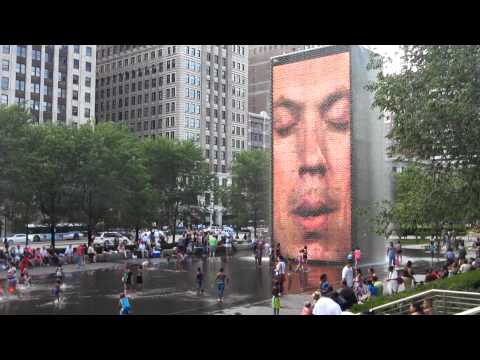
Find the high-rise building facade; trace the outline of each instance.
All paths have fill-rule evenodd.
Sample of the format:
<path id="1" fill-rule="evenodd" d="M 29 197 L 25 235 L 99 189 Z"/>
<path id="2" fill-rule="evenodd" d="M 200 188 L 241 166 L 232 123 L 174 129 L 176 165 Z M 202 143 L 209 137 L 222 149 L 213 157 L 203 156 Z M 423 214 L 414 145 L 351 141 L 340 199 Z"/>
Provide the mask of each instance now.
<path id="1" fill-rule="evenodd" d="M 16 104 L 30 109 L 34 120 L 39 123 L 55 123 L 73 126 L 81 125 L 95 118 L 95 79 L 96 57 L 96 45 L 0 45 L 1 78 L 0 91 L 0 104 L 9 105 Z"/>
<path id="2" fill-rule="evenodd" d="M 248 89 L 248 47 L 239 45 L 98 45 L 97 61 L 97 101 L 96 105 L 97 121 L 124 122 L 138 137 L 166 137 L 174 139 L 191 139 L 200 145 L 209 161 L 211 170 L 221 178 L 229 174 L 231 162 L 238 152 L 247 148 Z"/>
<path id="3" fill-rule="evenodd" d="M 269 115 L 270 113 L 270 100 L 271 94 L 270 90 L 271 84 L 271 59 L 272 57 L 319 46 L 317 45 L 250 45 L 249 48 L 248 92 L 249 104 L 249 111 L 252 113 L 259 113 L 266 110 Z"/>
<path id="4" fill-rule="evenodd" d="M 251 150 L 267 150 L 271 149 L 271 119 L 265 110 L 258 114 L 254 113 L 249 113 L 248 132 L 249 136 L 248 141 L 248 148 Z"/>
<path id="5" fill-rule="evenodd" d="M 97 121 L 110 121 L 124 123 L 140 138 L 166 137 L 172 139 L 192 140 L 199 144 L 209 162 L 210 170 L 215 173 L 220 184 L 230 184 L 231 163 L 238 153 L 248 148 L 248 46 L 242 45 L 97 45 L 97 92 L 96 107 Z M 219 214 L 214 220 L 217 224 L 221 223 Z"/>

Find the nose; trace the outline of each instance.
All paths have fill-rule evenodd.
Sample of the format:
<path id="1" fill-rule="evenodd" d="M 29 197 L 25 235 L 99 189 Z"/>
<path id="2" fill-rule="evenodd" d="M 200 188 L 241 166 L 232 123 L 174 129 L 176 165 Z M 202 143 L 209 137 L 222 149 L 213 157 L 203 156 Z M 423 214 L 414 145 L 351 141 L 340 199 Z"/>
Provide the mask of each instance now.
<path id="1" fill-rule="evenodd" d="M 302 146 L 300 146 L 301 150 L 299 174 L 303 175 L 307 174 L 325 176 L 327 169 L 327 164 L 324 149 L 324 130 L 317 111 L 310 110 L 304 113 L 303 130 L 299 132 L 299 141 Z"/>

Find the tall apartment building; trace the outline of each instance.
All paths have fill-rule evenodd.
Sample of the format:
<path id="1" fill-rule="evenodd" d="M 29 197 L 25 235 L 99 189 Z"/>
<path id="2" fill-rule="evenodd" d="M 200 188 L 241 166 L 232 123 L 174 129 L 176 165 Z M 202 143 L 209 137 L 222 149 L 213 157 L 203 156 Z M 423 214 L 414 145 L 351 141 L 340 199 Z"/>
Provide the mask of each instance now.
<path id="1" fill-rule="evenodd" d="M 318 46 L 319 45 L 249 45 L 248 95 L 249 111 L 252 113 L 260 113 L 261 111 L 265 111 L 270 114 L 270 107 L 271 97 L 270 93 L 271 81 L 271 68 L 270 61 L 271 57 L 302 50 Z"/>
<path id="2" fill-rule="evenodd" d="M 240 45 L 99 45 L 97 52 L 97 92 L 96 107 L 97 121 L 109 121 L 125 123 L 138 137 L 166 137 L 174 139 L 191 139 L 199 144 L 208 160 L 211 171 L 217 175 L 220 184 L 230 183 L 231 162 L 240 151 L 248 148 L 248 46 Z M 215 223 L 221 224 L 221 209 L 217 208 Z"/>
<path id="3" fill-rule="evenodd" d="M 271 119 L 265 110 L 258 114 L 254 113 L 249 113 L 248 132 L 249 136 L 248 141 L 248 148 L 251 150 L 271 150 Z"/>
<path id="4" fill-rule="evenodd" d="M 86 123 L 95 117 L 95 83 L 96 45 L 1 45 L 0 54 L 1 69 L 0 98 L 0 104 L 9 105 L 17 104 L 29 108 L 35 121 L 39 123 L 45 123 L 49 122 L 75 126 Z"/>

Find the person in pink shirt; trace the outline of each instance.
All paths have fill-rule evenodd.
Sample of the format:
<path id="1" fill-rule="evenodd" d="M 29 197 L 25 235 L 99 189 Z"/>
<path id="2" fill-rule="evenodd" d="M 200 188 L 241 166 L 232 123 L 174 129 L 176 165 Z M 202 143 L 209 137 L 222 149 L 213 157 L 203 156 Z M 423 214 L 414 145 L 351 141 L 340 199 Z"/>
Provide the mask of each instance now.
<path id="1" fill-rule="evenodd" d="M 361 258 L 361 251 L 359 247 L 356 247 L 353 254 L 355 263 L 355 269 L 359 269 L 358 268 Z"/>

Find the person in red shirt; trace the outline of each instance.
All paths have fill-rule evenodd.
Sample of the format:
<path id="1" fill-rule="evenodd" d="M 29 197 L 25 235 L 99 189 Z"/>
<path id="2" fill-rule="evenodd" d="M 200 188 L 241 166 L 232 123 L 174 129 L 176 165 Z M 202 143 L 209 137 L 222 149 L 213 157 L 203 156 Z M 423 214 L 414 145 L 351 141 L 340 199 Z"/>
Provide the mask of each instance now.
<path id="1" fill-rule="evenodd" d="M 20 273 L 23 274 L 26 269 L 27 268 L 29 264 L 29 260 L 27 256 L 24 256 L 21 262 L 20 263 L 19 267 L 20 269 Z"/>

